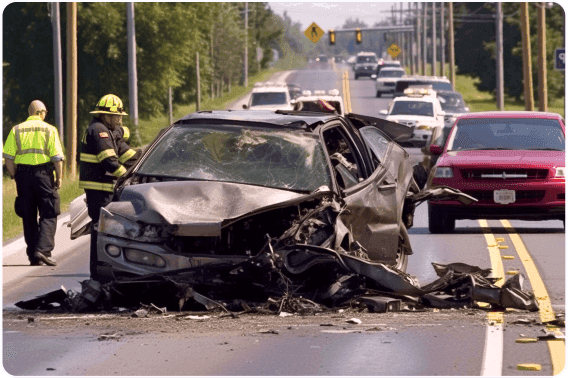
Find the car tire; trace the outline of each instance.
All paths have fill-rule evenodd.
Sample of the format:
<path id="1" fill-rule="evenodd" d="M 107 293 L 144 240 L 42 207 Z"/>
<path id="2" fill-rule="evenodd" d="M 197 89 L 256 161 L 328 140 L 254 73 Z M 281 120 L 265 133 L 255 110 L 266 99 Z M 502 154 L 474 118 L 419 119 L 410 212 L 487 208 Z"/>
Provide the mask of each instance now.
<path id="1" fill-rule="evenodd" d="M 376 98 L 380 98 L 382 94 L 380 91 L 377 91 L 376 94 Z"/>
<path id="2" fill-rule="evenodd" d="M 358 80 L 359 76 L 357 75 L 355 75 L 355 80 Z"/>
<path id="3" fill-rule="evenodd" d="M 449 215 L 444 213 L 435 207 L 428 203 L 428 224 L 429 232 L 433 234 L 452 233 L 455 229 L 455 218 Z"/>

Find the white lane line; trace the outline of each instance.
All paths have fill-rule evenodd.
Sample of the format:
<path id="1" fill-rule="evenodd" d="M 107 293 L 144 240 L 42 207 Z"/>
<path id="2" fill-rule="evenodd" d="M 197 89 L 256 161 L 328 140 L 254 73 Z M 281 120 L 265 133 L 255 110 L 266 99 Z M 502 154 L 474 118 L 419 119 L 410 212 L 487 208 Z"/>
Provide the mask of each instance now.
<path id="1" fill-rule="evenodd" d="M 496 323 L 492 325 L 488 323 L 486 330 L 485 345 L 484 350 L 482 367 L 481 372 L 481 376 L 502 376 L 503 354 L 503 324 Z"/>
<path id="2" fill-rule="evenodd" d="M 26 249 L 26 244 L 23 236 L 14 241 L 2 247 L 2 254 L 3 258 L 5 258 L 15 254 L 21 251 Z M 58 217 L 57 227 L 58 231 L 62 226 L 63 228 L 63 223 L 70 220 L 70 216 L 71 215 L 68 214 Z"/>

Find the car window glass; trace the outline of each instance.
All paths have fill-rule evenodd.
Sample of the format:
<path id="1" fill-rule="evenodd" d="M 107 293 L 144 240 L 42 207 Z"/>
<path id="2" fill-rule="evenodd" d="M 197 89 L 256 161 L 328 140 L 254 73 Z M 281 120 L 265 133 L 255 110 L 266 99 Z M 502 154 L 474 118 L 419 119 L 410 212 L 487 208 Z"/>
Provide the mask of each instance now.
<path id="1" fill-rule="evenodd" d="M 379 77 L 401 77 L 404 75 L 404 71 L 386 70 L 381 70 L 379 73 Z"/>
<path id="2" fill-rule="evenodd" d="M 193 125 L 189 127 L 175 127 L 160 140 L 141 165 L 137 172 L 146 175 L 161 176 L 173 178 L 233 182 L 310 192 L 324 185 L 330 186 L 331 177 L 320 140 L 314 135 L 288 130 L 279 131 L 271 129 L 249 128 L 233 126 L 207 125 Z"/>
<path id="3" fill-rule="evenodd" d="M 525 119 L 519 118 L 495 118 L 493 119 L 465 119 L 458 121 L 453 135 L 448 145 L 448 150 L 493 149 L 511 149 L 515 150 L 532 149 L 536 150 L 541 149 L 564 150 L 565 137 L 558 120 L 529 118 Z"/>
<path id="4" fill-rule="evenodd" d="M 395 101 L 389 115 L 409 115 L 426 116 L 433 117 L 433 104 L 429 102 L 411 101 Z"/>
<path id="5" fill-rule="evenodd" d="M 282 92 L 259 92 L 257 93 L 252 93 L 251 98 L 251 106 L 274 105 L 286 104 L 287 102 L 286 93 Z"/>
<path id="6" fill-rule="evenodd" d="M 381 162 L 385 162 L 385 158 L 389 145 L 389 140 L 384 137 L 378 130 L 372 127 L 363 127 L 360 131 L 366 143 L 374 154 L 377 159 Z"/>
<path id="7" fill-rule="evenodd" d="M 351 145 L 338 128 L 331 128 L 323 132 L 324 143 L 331 160 L 334 170 L 335 168 L 338 184 L 341 189 L 346 189 L 358 183 L 359 179 L 363 179 L 361 170 L 357 163 L 357 159 L 353 154 L 351 150 Z"/>
<path id="8" fill-rule="evenodd" d="M 465 104 L 463 98 L 461 94 L 455 93 L 449 94 L 443 93 L 445 94 L 438 93 L 438 98 L 441 104 L 442 110 L 449 112 L 465 112 Z"/>
<path id="9" fill-rule="evenodd" d="M 358 57 L 357 58 L 357 63 L 376 63 L 376 58 L 375 58 L 372 56 L 360 56 Z"/>
<path id="10" fill-rule="evenodd" d="M 434 90 L 452 90 L 452 88 L 451 83 L 445 82 L 439 82 L 436 81 L 427 83 L 432 85 Z"/>

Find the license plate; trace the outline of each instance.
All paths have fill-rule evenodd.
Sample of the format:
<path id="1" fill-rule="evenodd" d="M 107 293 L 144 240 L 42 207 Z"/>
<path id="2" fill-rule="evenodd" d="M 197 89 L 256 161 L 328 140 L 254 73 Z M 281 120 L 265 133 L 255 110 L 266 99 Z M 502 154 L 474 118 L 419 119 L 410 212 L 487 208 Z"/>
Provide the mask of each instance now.
<path id="1" fill-rule="evenodd" d="M 495 190 L 494 193 L 494 200 L 496 203 L 505 204 L 514 203 L 516 200 L 515 191 L 513 190 L 509 190 L 503 189 L 501 190 Z"/>

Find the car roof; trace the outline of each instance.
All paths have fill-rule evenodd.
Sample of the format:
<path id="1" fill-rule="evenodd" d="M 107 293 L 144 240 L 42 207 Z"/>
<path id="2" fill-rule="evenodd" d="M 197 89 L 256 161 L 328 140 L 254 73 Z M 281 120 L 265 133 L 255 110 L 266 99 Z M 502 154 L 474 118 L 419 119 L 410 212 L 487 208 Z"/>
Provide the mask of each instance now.
<path id="1" fill-rule="evenodd" d="M 320 123 L 324 123 L 339 117 L 333 114 L 289 111 L 279 111 L 257 110 L 253 111 L 247 110 L 238 110 L 234 111 L 228 110 L 213 110 L 211 111 L 202 111 L 189 114 L 179 119 L 175 124 L 182 124 L 186 121 L 203 120 L 219 120 L 271 124 L 284 127 L 300 128 L 311 127 Z"/>
<path id="2" fill-rule="evenodd" d="M 403 68 L 399 67 L 385 67 L 380 69 L 382 70 L 380 71 L 402 71 L 404 72 L 405 70 Z"/>
<path id="3" fill-rule="evenodd" d="M 444 76 L 440 77 L 441 76 L 432 76 L 412 75 L 407 75 L 407 77 L 399 79 L 402 81 L 403 80 L 413 81 L 411 80 L 419 80 L 434 81 L 438 81 L 449 82 L 448 78 Z"/>
<path id="4" fill-rule="evenodd" d="M 483 112 L 479 112 L 467 113 L 459 116 L 460 119 L 467 118 L 523 118 L 527 117 L 536 118 L 546 118 L 551 119 L 553 118 L 558 119 L 562 118 L 560 114 L 556 113 L 549 112 L 529 111 L 487 111 Z"/>
<path id="5" fill-rule="evenodd" d="M 393 102 L 404 101 L 424 102 L 428 102 L 433 103 L 439 101 L 436 97 L 430 96 L 399 96 L 395 98 L 394 97 Z"/>

